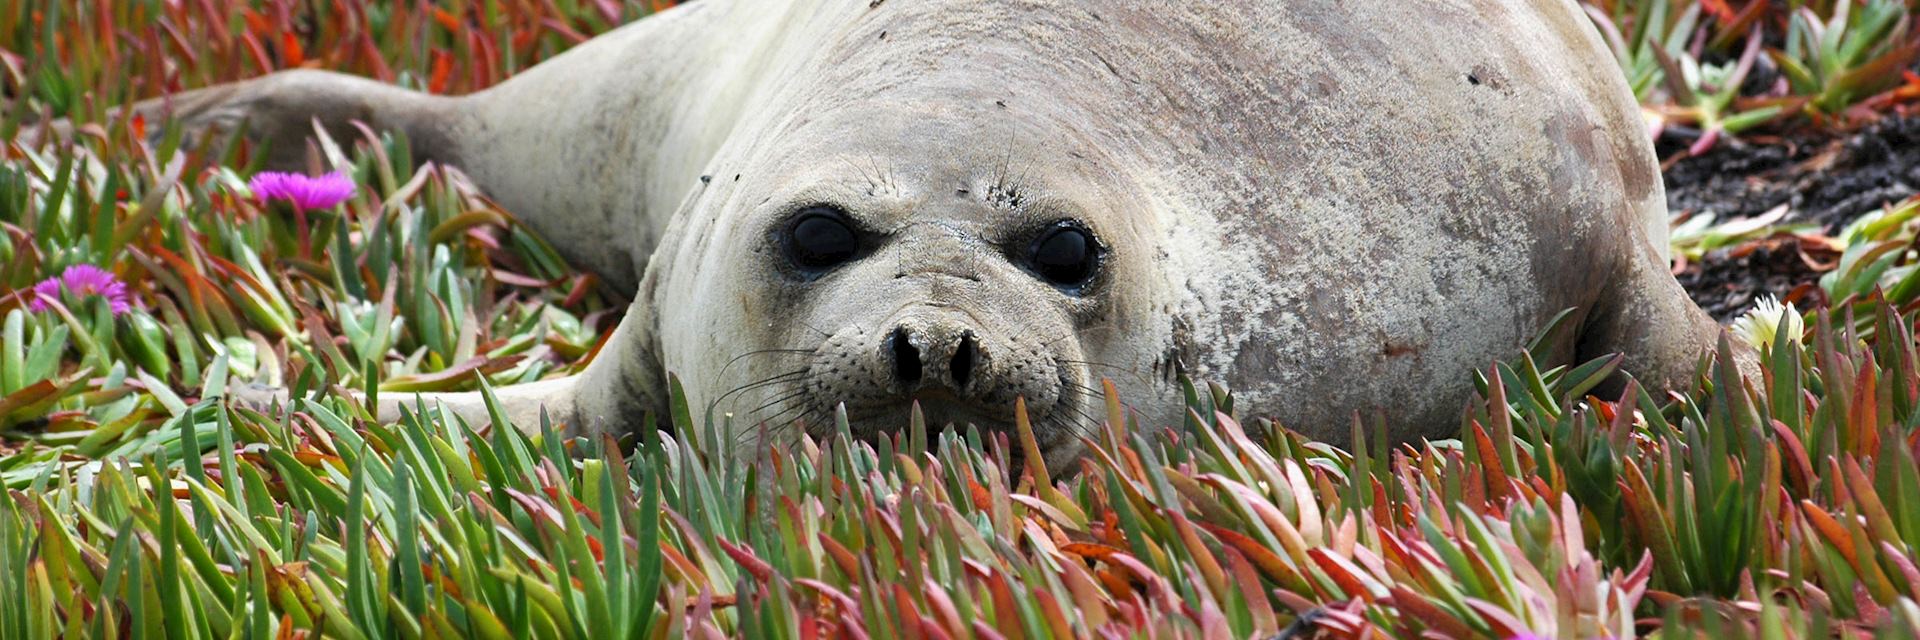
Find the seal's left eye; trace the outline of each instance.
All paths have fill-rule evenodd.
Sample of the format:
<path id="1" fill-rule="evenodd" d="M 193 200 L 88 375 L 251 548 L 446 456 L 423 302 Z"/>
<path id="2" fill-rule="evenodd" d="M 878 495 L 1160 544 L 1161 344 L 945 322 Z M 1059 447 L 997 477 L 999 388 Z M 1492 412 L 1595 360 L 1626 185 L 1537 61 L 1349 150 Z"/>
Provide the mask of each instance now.
<path id="1" fill-rule="evenodd" d="M 806 271 L 823 271 L 853 260 L 860 249 L 859 237 L 846 218 L 845 213 L 834 207 L 817 206 L 801 211 L 784 230 L 781 245 L 789 260 L 795 265 Z"/>
<path id="2" fill-rule="evenodd" d="M 1062 222 L 1043 233 L 1033 244 L 1028 262 L 1032 271 L 1055 286 L 1073 288 L 1082 287 L 1091 280 L 1099 265 L 1099 246 L 1090 233 L 1084 227 L 1072 222 Z"/>

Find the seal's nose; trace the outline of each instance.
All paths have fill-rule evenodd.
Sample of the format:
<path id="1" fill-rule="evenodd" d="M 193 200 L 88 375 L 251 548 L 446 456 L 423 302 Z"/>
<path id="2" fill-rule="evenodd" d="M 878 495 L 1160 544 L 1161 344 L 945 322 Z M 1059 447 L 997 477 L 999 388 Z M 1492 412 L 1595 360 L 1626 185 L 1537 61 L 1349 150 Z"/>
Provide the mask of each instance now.
<path id="1" fill-rule="evenodd" d="M 888 335 L 884 347 L 889 357 L 894 381 L 902 391 L 910 392 L 922 387 L 924 382 L 944 387 L 958 395 L 965 396 L 981 365 L 985 355 L 974 330 L 945 321 L 915 326 L 905 323 L 897 327 Z"/>
<path id="2" fill-rule="evenodd" d="M 963 332 L 949 359 L 949 370 L 950 378 L 956 390 L 965 390 L 972 376 L 978 350 L 978 346 L 971 331 Z"/>
<path id="3" fill-rule="evenodd" d="M 895 382 L 905 389 L 911 389 L 917 387 L 921 381 L 923 369 L 918 348 L 912 344 L 911 335 L 905 326 L 895 328 L 887 340 L 887 348 L 891 352 L 894 377 Z"/>

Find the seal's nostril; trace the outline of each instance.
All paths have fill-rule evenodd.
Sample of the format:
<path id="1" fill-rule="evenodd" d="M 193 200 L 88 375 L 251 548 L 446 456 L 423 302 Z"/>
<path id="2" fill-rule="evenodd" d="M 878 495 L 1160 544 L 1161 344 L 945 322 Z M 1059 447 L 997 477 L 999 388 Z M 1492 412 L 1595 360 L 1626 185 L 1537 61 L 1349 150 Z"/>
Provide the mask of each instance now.
<path id="1" fill-rule="evenodd" d="M 918 349 L 910 342 L 907 330 L 902 327 L 894 330 L 888 339 L 888 347 L 892 355 L 895 379 L 904 387 L 913 387 L 920 382 L 923 369 Z"/>
<path id="2" fill-rule="evenodd" d="M 950 363 L 950 374 L 957 389 L 964 390 L 968 385 L 977 355 L 977 346 L 973 335 L 969 332 L 962 335 L 960 342 L 956 347 Z"/>

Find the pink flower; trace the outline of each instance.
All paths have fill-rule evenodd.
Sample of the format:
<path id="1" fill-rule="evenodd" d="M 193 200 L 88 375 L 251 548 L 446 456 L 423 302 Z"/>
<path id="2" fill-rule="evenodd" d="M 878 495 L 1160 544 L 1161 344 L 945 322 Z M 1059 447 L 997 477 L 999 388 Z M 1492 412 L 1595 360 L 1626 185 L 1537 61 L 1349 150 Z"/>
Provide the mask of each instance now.
<path id="1" fill-rule="evenodd" d="M 29 306 L 32 311 L 44 311 L 47 306 L 47 301 L 59 298 L 61 287 L 60 279 L 56 276 L 48 278 L 37 283 L 31 288 L 33 294 Z"/>
<path id="2" fill-rule="evenodd" d="M 32 286 L 32 299 L 28 307 L 34 311 L 45 311 L 50 301 L 59 300 L 63 287 L 71 299 L 83 299 L 90 296 L 97 296 L 107 301 L 113 314 L 117 315 L 130 310 L 129 296 L 125 284 L 110 272 L 90 264 L 79 264 L 68 267 L 60 276 L 48 278 Z"/>
<path id="3" fill-rule="evenodd" d="M 256 199 L 263 201 L 279 199 L 288 201 L 301 210 L 325 209 L 332 208 L 352 196 L 357 188 L 351 177 L 344 172 L 338 171 L 323 176 L 313 177 L 299 174 L 276 172 L 262 172 L 255 175 L 248 184 Z"/>

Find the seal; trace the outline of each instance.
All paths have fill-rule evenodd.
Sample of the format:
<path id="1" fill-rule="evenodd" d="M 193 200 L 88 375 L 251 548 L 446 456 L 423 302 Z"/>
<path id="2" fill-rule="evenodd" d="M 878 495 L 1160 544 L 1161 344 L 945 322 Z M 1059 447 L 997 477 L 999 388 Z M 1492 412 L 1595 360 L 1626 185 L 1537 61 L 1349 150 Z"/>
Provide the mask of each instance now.
<path id="1" fill-rule="evenodd" d="M 933 423 L 1008 425 L 1015 398 L 1024 398 L 1046 458 L 1065 463 L 1100 415 L 1099 381 L 1110 378 L 1150 426 L 1180 421 L 1179 375 L 1221 382 L 1235 391 L 1239 410 L 1321 438 L 1346 434 L 1356 413 L 1384 412 L 1395 440 L 1453 434 L 1476 368 L 1515 354 L 1562 310 L 1574 309 L 1547 366 L 1616 352 L 1643 384 L 1683 384 L 1720 331 L 1667 273 L 1664 191 L 1636 104 L 1595 30 L 1571 0 L 1450 0 L 1379 2 L 1225 0 L 1170 9 L 1117 0 L 897 0 L 893 2 L 700 0 L 606 33 L 482 93 L 436 97 L 336 74 L 298 70 L 140 104 L 135 111 L 178 118 L 201 137 L 239 126 L 274 149 L 273 162 L 296 164 L 313 122 L 347 136 L 352 121 L 405 132 L 424 156 L 458 166 L 576 263 L 635 293 L 635 304 L 583 375 L 501 390 L 519 425 L 543 407 L 578 430 L 626 430 L 663 403 L 666 371 L 683 374 L 690 401 L 728 416 L 739 437 L 801 425 L 825 433 L 838 404 L 861 436 L 903 426 L 915 401 Z M 484 416 L 471 393 L 434 396 L 466 414 Z"/>

